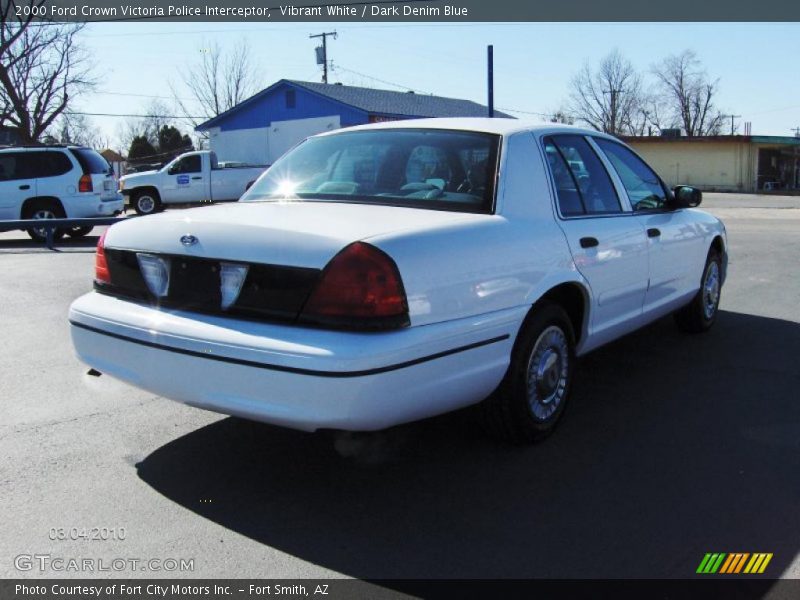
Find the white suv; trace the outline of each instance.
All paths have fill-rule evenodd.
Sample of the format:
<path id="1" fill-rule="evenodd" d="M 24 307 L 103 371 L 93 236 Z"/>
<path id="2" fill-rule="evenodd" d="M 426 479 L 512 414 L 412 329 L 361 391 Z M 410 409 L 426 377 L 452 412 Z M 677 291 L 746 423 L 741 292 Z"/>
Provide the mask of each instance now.
<path id="1" fill-rule="evenodd" d="M 116 179 L 107 161 L 91 148 L 72 146 L 38 146 L 0 149 L 0 220 L 55 218 L 82 218 L 117 215 L 124 209 L 124 198 L 118 193 Z M 55 230 L 55 237 L 61 237 L 65 233 L 78 238 L 89 233 L 92 227 L 76 227 L 64 230 Z M 43 241 L 46 233 L 45 228 L 29 228 L 28 233 L 34 240 Z"/>

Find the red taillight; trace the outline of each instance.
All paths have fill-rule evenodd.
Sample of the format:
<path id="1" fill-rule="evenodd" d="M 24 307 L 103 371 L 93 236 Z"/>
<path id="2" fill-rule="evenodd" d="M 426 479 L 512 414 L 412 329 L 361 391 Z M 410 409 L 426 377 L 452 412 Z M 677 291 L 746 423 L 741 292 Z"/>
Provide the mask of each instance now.
<path id="1" fill-rule="evenodd" d="M 93 192 L 93 186 L 92 179 L 90 174 L 85 174 L 80 177 L 78 185 L 78 192 Z"/>
<path id="2" fill-rule="evenodd" d="M 391 258 L 380 250 L 366 243 L 357 242 L 348 246 L 333 258 L 326 267 L 319 282 L 309 298 L 302 312 L 302 319 L 332 325 L 359 328 L 381 328 L 400 327 L 408 324 L 408 307 L 405 293 L 397 266 Z"/>
<path id="3" fill-rule="evenodd" d="M 95 282 L 110 284 L 111 282 L 110 274 L 105 254 L 104 245 L 106 235 L 105 231 L 99 239 L 97 244 L 95 264 Z"/>

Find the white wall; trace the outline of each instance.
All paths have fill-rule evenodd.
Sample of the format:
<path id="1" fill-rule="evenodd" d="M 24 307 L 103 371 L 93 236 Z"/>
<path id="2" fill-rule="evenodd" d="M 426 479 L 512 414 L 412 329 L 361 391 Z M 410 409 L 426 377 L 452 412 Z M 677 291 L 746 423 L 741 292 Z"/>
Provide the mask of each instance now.
<path id="1" fill-rule="evenodd" d="M 326 117 L 273 122 L 269 127 L 226 131 L 214 128 L 208 131 L 210 149 L 216 153 L 220 161 L 239 161 L 254 164 L 272 164 L 285 152 L 308 136 L 340 128 L 340 120 L 338 115 Z"/>
<path id="2" fill-rule="evenodd" d="M 253 164 L 269 164 L 267 148 L 267 142 L 268 128 L 246 129 L 223 132 L 218 128 L 214 128 L 209 131 L 209 148 L 216 153 L 219 161 L 238 161 Z"/>

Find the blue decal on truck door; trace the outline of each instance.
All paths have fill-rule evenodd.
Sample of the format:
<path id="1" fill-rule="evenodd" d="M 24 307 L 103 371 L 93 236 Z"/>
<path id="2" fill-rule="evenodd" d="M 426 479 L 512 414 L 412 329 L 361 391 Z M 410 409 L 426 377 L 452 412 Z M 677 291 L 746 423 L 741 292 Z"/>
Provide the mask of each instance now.
<path id="1" fill-rule="evenodd" d="M 180 185 L 187 185 L 191 182 L 190 181 L 189 175 L 179 175 L 177 178 L 177 184 Z"/>

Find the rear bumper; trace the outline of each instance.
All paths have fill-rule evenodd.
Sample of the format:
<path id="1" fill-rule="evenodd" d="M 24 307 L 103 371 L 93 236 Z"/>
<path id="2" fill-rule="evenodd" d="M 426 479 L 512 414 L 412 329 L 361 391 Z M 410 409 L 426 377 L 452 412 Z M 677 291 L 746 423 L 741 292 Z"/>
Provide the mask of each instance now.
<path id="1" fill-rule="evenodd" d="M 95 369 L 162 396 L 200 408 L 308 431 L 324 428 L 351 430 L 374 430 L 446 412 L 480 401 L 497 387 L 507 368 L 513 340 L 525 311 L 515 309 L 472 318 L 384 333 L 348 333 L 236 320 L 174 311 L 168 312 L 91 292 L 75 301 L 70 310 L 71 334 L 78 357 Z"/>
<path id="2" fill-rule="evenodd" d="M 62 204 L 68 218 L 85 218 L 105 216 L 112 216 L 124 210 L 124 199 L 122 195 L 118 193 L 113 198 L 105 199 L 101 199 L 99 195 L 91 195 L 67 197 L 62 198 Z"/>

